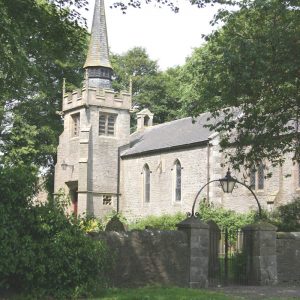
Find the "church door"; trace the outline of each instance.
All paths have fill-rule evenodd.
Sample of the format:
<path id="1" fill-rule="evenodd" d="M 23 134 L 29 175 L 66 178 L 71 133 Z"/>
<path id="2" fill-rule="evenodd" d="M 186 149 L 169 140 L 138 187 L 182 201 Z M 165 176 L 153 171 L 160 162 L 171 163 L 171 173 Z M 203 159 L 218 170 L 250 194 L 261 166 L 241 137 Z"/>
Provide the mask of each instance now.
<path id="1" fill-rule="evenodd" d="M 78 211 L 78 192 L 76 191 L 75 190 L 72 194 L 72 203 L 73 212 L 75 216 L 76 217 L 77 217 Z"/>

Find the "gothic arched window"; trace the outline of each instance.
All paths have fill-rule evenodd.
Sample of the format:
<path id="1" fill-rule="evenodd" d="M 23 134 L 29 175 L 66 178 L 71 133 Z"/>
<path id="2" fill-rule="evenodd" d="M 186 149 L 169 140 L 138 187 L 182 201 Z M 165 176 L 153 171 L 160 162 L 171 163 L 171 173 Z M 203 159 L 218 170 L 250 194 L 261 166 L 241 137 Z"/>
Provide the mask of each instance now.
<path id="1" fill-rule="evenodd" d="M 150 170 L 148 164 L 145 164 L 143 170 L 143 182 L 144 202 L 150 202 Z"/>
<path id="2" fill-rule="evenodd" d="M 257 168 L 258 169 L 252 169 L 250 173 L 250 185 L 253 190 L 257 189 L 260 190 L 264 189 L 264 183 L 265 179 L 264 174 L 264 169 L 265 167 L 263 163 L 260 163 Z"/>
<path id="3" fill-rule="evenodd" d="M 174 179 L 174 200 L 177 201 L 181 201 L 181 174 L 182 170 L 181 165 L 179 160 L 176 160 L 174 164 L 173 173 L 174 171 L 173 181 Z"/>
<path id="4" fill-rule="evenodd" d="M 256 172 L 258 172 L 257 177 L 258 185 L 258 189 L 264 189 L 264 167 L 263 163 L 260 163 L 258 167 L 258 171 Z"/>

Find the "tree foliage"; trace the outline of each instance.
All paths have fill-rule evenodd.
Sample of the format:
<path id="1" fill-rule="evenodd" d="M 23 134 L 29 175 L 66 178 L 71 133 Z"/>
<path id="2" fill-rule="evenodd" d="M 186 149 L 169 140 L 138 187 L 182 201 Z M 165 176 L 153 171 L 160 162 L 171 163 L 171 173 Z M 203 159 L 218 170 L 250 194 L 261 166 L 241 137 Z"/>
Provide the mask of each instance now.
<path id="1" fill-rule="evenodd" d="M 278 227 L 278 231 L 300 231 L 300 198 L 298 197 L 288 204 L 279 206 L 273 213 L 271 217 L 271 219 L 272 223 Z"/>
<path id="2" fill-rule="evenodd" d="M 180 12 L 180 5 L 178 1 L 168 0 L 129 0 L 130 1 L 125 0 L 121 0 L 119 1 L 114 1 L 111 7 L 119 8 L 123 13 L 127 13 L 126 12 L 129 7 L 137 8 L 141 8 L 144 4 L 151 4 L 151 3 L 159 7 L 165 6 L 169 7 L 172 11 L 176 13 Z M 208 5 L 222 4 L 225 5 L 236 5 L 244 1 L 236 0 L 186 0 L 185 1 L 190 3 L 190 4 L 196 6 L 194 7 L 202 8 Z"/>
<path id="3" fill-rule="evenodd" d="M 12 153 L 16 152 L 20 153 L 18 147 L 21 142 L 22 148 L 25 152 L 27 147 L 32 148 L 30 161 L 38 166 L 50 167 L 50 174 L 53 170 L 58 136 L 62 129 L 60 116 L 55 113 L 61 109 L 61 88 L 64 77 L 68 82 L 78 86 L 82 78 L 81 70 L 83 63 L 86 46 L 86 30 L 80 26 L 84 20 L 79 17 L 77 9 L 85 5 L 87 0 L 44 0 L 40 1 L 24 0 L 0 0 L 0 7 L 0 103 L 0 129 L 1 151 L 5 158 L 12 157 Z M 25 130 L 30 136 L 30 145 L 25 146 L 26 138 L 22 135 Z M 22 159 L 24 155 L 18 155 L 18 159 Z"/>
<path id="4" fill-rule="evenodd" d="M 172 120 L 179 116 L 181 106 L 178 88 L 179 68 L 168 69 L 167 71 L 163 72 L 159 70 L 157 62 L 150 59 L 145 49 L 140 47 L 135 47 L 121 55 L 113 54 L 111 58 L 115 76 L 113 83 L 113 88 L 116 90 L 129 90 L 130 80 L 132 80 L 132 95 L 133 107 L 139 109 L 147 108 L 154 113 L 154 120 L 156 123 L 160 123 Z"/>
<path id="5" fill-rule="evenodd" d="M 183 92 L 186 101 L 185 108 L 189 113 L 195 116 L 204 111 L 211 111 L 216 118 L 209 127 L 221 133 L 221 146 L 225 148 L 234 146 L 236 151 L 230 150 L 227 154 L 230 162 L 237 168 L 242 165 L 249 167 L 256 165 L 263 159 L 267 159 L 275 165 L 283 162 L 285 153 L 293 152 L 295 161 L 300 158 L 299 136 L 300 102 L 299 68 L 300 64 L 299 48 L 300 44 L 300 18 L 299 1 L 269 0 L 265 1 L 255 0 L 241 1 L 239 10 L 233 11 L 221 10 L 215 18 L 215 22 L 223 22 L 224 26 L 207 37 L 207 44 L 195 51 L 184 67 L 185 77 Z"/>
<path id="6" fill-rule="evenodd" d="M 0 237 L 1 241 L 0 248 L 1 253 L 0 262 L 0 291 L 9 290 L 29 295 L 31 300 L 35 296 L 39 299 L 51 297 L 58 299 L 69 298 L 92 295 L 95 289 L 105 287 L 108 282 L 107 274 L 112 265 L 112 255 L 103 243 L 89 238 L 81 228 L 81 221 L 65 214 L 65 209 L 68 204 L 62 197 L 44 204 L 34 205 L 29 201 L 32 196 L 32 191 L 36 190 L 36 182 L 33 170 L 28 170 L 27 166 L 21 166 L 9 169 L 0 167 L 0 177 L 1 181 L 0 192 L 1 196 L 0 209 Z"/>
<path id="7" fill-rule="evenodd" d="M 200 218 L 205 221 L 209 221 L 211 220 L 215 222 L 221 230 L 227 229 L 231 232 L 236 232 L 240 229 L 247 225 L 252 224 L 255 220 L 255 212 L 243 213 L 238 213 L 234 211 L 225 209 L 222 207 L 214 207 L 213 205 L 206 202 L 201 202 L 199 206 L 199 210 Z"/>

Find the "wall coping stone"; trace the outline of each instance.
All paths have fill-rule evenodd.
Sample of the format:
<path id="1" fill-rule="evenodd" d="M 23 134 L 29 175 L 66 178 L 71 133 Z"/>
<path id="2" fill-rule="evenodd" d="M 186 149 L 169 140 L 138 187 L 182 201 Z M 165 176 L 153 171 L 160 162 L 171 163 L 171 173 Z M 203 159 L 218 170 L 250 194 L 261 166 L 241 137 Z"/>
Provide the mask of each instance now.
<path id="1" fill-rule="evenodd" d="M 295 235 L 294 235 L 290 232 L 277 232 L 277 239 L 296 239 Z"/>
<path id="2" fill-rule="evenodd" d="M 298 239 L 296 240 L 300 239 L 300 232 L 291 232 L 291 234 L 296 238 L 294 239 Z"/>
<path id="3" fill-rule="evenodd" d="M 263 221 L 259 221 L 259 222 L 248 225 L 242 228 L 245 231 L 276 231 L 277 229 L 277 227 L 267 222 Z"/>
<path id="4" fill-rule="evenodd" d="M 178 224 L 176 225 L 178 229 L 187 228 L 194 228 L 205 229 L 209 229 L 209 228 L 208 224 L 207 224 L 201 220 L 197 217 L 192 216 L 187 218 Z"/>

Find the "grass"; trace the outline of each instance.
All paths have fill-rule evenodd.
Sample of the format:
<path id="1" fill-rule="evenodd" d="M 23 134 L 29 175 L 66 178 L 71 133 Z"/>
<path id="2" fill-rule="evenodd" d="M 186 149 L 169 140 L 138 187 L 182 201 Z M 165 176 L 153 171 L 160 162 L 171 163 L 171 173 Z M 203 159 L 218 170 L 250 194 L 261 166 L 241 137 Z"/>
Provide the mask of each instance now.
<path id="1" fill-rule="evenodd" d="M 189 289 L 172 287 L 174 288 L 150 287 L 143 287 L 145 288 L 127 289 L 109 289 L 101 293 L 98 298 L 94 298 L 92 299 L 113 300 L 225 300 L 244 299 L 236 296 L 226 295 L 222 293 L 205 290 Z"/>
<path id="2" fill-rule="evenodd" d="M 258 294 L 245 294 L 244 292 L 240 294 L 235 292 L 235 296 L 230 293 L 217 292 L 208 290 L 180 288 L 176 287 L 157 287 L 153 286 L 154 287 L 112 289 L 102 290 L 97 292 L 97 296 L 92 298 L 78 298 L 82 300 L 86 299 L 89 300 L 285 300 L 300 299 L 297 297 L 277 297 L 265 296 Z M 0 300 L 26 300 L 53 299 L 55 298 L 42 298 L 37 296 L 21 294 L 8 294 L 3 297 L 0 292 Z"/>

